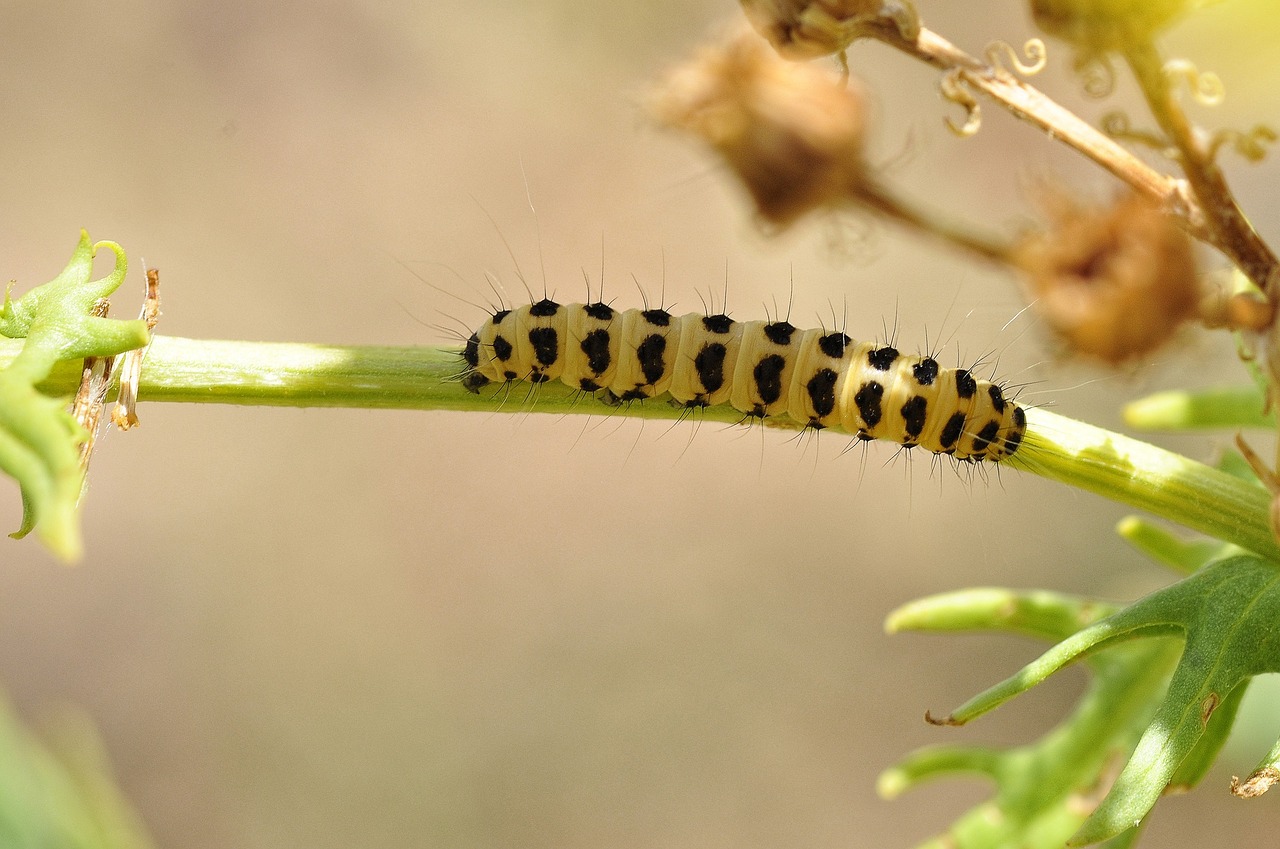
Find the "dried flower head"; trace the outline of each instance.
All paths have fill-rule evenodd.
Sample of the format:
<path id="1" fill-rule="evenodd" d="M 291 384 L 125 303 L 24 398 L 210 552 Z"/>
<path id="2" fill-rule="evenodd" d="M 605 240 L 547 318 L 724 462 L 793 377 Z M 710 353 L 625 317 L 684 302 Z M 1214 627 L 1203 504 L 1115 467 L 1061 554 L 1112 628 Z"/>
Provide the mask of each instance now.
<path id="1" fill-rule="evenodd" d="M 1190 0 L 1031 0 L 1031 11 L 1036 24 L 1047 33 L 1072 43 L 1087 55 L 1118 51 L 1147 42 L 1158 32 L 1167 26 L 1186 9 Z"/>
<path id="2" fill-rule="evenodd" d="M 1195 314 L 1200 294 L 1196 277 L 1193 251 L 1189 237 L 1147 200 L 1130 195 L 1103 210 L 1087 209 L 1063 198 L 1052 198 L 1050 204 L 1053 223 L 1049 230 L 1026 235 L 1014 251 L 1014 262 L 1027 274 L 1038 310 L 1072 351 L 1116 365 L 1152 351 L 1170 338 L 1178 326 Z"/>
<path id="3" fill-rule="evenodd" d="M 744 30 L 722 43 L 708 46 L 667 76 L 652 100 L 652 111 L 661 123 L 695 134 L 713 147 L 746 185 L 762 218 L 783 228 L 811 209 L 831 206 L 848 196 L 862 178 L 865 104 L 859 87 L 817 67 L 783 61 L 753 33 Z"/>
<path id="4" fill-rule="evenodd" d="M 744 12 L 754 28 L 772 44 L 783 57 L 797 60 L 810 59 L 843 51 L 855 40 L 866 35 L 869 27 L 887 24 L 895 26 L 902 38 L 912 42 L 918 37 L 920 28 L 919 16 L 910 0 L 741 0 Z"/>

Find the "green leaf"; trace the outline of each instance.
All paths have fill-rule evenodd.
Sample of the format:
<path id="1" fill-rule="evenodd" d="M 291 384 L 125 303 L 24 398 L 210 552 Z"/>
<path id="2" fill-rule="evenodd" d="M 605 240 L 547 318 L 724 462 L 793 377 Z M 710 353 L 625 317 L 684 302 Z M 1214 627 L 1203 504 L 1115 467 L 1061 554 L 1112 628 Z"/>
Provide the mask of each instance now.
<path id="1" fill-rule="evenodd" d="M 1134 746 L 1150 718 L 1176 657 L 1175 647 L 1165 643 L 1133 643 L 1089 659 L 1095 677 L 1073 713 L 1035 744 L 1008 749 L 979 746 L 938 746 L 919 750 L 882 774 L 877 785 L 882 796 L 891 798 L 924 781 L 953 774 L 972 774 L 986 777 L 996 785 L 994 797 L 962 815 L 945 834 L 923 844 L 921 849 L 1057 849 L 1076 832 L 1100 797 L 1109 770 Z M 914 602 L 889 615 L 888 630 L 929 630 L 990 629 L 1029 634 L 1051 640 L 1060 639 L 1115 609 L 1106 603 L 1042 591 L 1024 592 L 1001 589 L 963 590 Z M 1129 845 L 1118 841 L 1113 849 Z"/>
<path id="2" fill-rule="evenodd" d="M 1267 412 L 1265 396 L 1255 386 L 1211 389 L 1194 392 L 1178 390 L 1160 392 L 1131 402 L 1124 407 L 1123 414 L 1126 423 L 1132 427 L 1148 430 L 1179 430 L 1209 428 L 1257 428 L 1276 429 L 1275 417 Z"/>
<path id="3" fill-rule="evenodd" d="M 1192 749 L 1182 761 L 1170 780 L 1167 792 L 1185 792 L 1195 787 L 1207 773 L 1230 736 L 1239 708 L 1250 682 L 1246 679 L 1228 695 L 1212 714 L 1203 734 Z"/>
<path id="4" fill-rule="evenodd" d="M 1119 608 L 1108 602 L 1046 591 L 1020 591 L 1003 588 L 972 588 L 932 596 L 910 602 L 890 613 L 885 622 L 885 631 L 891 634 L 903 631 L 929 631 L 933 632 L 986 630 L 1015 632 L 1051 641 L 1061 640 L 1103 617 L 1113 613 Z"/>
<path id="5" fill-rule="evenodd" d="M 1135 846 L 1145 826 L 1145 821 L 1144 824 L 1127 830 L 1119 835 L 1108 840 L 1101 844 L 1101 849 L 1130 849 Z"/>
<path id="6" fill-rule="evenodd" d="M 1185 634 L 1186 644 L 1163 704 L 1110 793 L 1072 841 L 1081 846 L 1110 836 L 1144 817 L 1212 727 L 1209 742 L 1220 746 L 1226 732 L 1210 721 L 1214 713 L 1225 705 L 1239 705 L 1234 691 L 1254 675 L 1280 671 L 1280 633 L 1274 625 L 1280 618 L 1280 575 L 1272 564 L 1247 555 L 1221 561 L 1166 589 L 1153 594 L 1112 618 L 1117 633 L 1134 633 L 1147 628 L 1175 627 Z M 1193 758 L 1187 771 L 1197 779 L 1208 766 L 1197 767 Z"/>
<path id="7" fill-rule="evenodd" d="M 55 726 L 56 745 L 51 747 L 31 734 L 19 721 L 4 700 L 0 698 L 0 845 L 10 849 L 144 849 L 151 845 L 137 817 L 114 784 L 101 742 L 89 721 L 81 715 L 64 710 Z"/>
<path id="8" fill-rule="evenodd" d="M 1110 644 L 1139 637 L 1178 636 L 1186 641 L 1166 695 L 1107 796 L 1071 839 L 1070 845 L 1084 845 L 1110 839 L 1141 823 L 1171 782 L 1195 781 L 1201 776 L 1224 738 L 1239 696 L 1235 691 L 1254 675 L 1280 670 L 1280 572 L 1269 561 L 1243 554 L 1213 563 L 1178 583 L 1157 592 L 1067 638 L 1008 679 L 958 707 L 944 722 L 962 725 L 1044 680 L 1051 674 L 1080 657 L 1091 657 Z M 1229 712 L 1215 723 L 1211 721 L 1216 712 L 1225 708 Z"/>
<path id="9" fill-rule="evenodd" d="M 1116 532 L 1131 545 L 1157 562 L 1184 574 L 1191 574 L 1208 563 L 1234 554 L 1245 553 L 1239 547 L 1210 538 L 1182 539 L 1158 525 L 1140 517 L 1131 515 L 1121 520 L 1117 525 Z"/>
<path id="10" fill-rule="evenodd" d="M 1240 480 L 1245 481 L 1265 491 L 1265 486 L 1259 479 L 1256 473 L 1247 460 L 1239 451 L 1227 450 L 1219 457 L 1216 467 L 1220 470 Z"/>
<path id="11" fill-rule="evenodd" d="M 122 249 L 112 241 L 92 244 L 84 230 L 69 263 L 55 279 L 33 289 L 14 302 L 7 291 L 0 312 L 0 334 L 25 340 L 20 351 L 0 373 L 0 469 L 16 479 L 22 491 L 23 521 L 13 537 L 23 537 L 34 528 L 48 548 L 65 560 L 75 560 L 82 551 L 75 508 L 82 489 L 83 475 L 79 458 L 79 446 L 88 436 L 67 411 L 67 400 L 45 397 L 34 387 L 47 378 L 59 360 L 112 356 L 145 345 L 149 336 L 143 321 L 118 321 L 89 315 L 96 301 L 114 292 L 124 279 L 128 263 Z M 115 269 L 106 277 L 91 281 L 94 251 L 104 245 L 115 254 Z"/>

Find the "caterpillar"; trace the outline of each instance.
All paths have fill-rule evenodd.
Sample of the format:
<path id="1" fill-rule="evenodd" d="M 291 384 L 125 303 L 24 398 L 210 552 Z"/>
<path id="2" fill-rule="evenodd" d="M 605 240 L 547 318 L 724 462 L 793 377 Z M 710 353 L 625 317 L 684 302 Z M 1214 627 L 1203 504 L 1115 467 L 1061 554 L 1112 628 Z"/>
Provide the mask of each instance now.
<path id="1" fill-rule="evenodd" d="M 933 357 L 904 355 L 891 346 L 855 341 L 842 332 L 797 328 L 787 321 L 735 321 L 727 315 L 688 314 L 676 316 L 662 308 L 618 310 L 602 302 L 563 305 L 544 297 L 541 301 L 495 312 L 465 343 L 463 385 L 473 393 L 492 383 L 561 381 L 572 388 L 613 403 L 639 401 L 669 394 L 673 403 L 692 409 L 727 404 L 753 420 L 785 415 L 809 429 L 837 429 L 865 440 L 882 439 L 971 462 L 1000 461 L 1017 452 L 1026 430 L 1026 413 L 993 382 L 974 377 L 968 369 L 941 367 Z"/>

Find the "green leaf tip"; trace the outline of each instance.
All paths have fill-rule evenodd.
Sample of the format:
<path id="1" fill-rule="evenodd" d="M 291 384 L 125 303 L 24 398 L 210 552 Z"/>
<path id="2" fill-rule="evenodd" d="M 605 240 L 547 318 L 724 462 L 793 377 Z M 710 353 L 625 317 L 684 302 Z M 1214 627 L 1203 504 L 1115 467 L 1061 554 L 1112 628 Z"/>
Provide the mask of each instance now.
<path id="1" fill-rule="evenodd" d="M 921 849 L 1060 849 L 1086 819 L 1121 756 L 1132 748 L 1150 717 L 1150 702 L 1163 688 L 1174 659 L 1168 643 L 1143 642 L 1119 646 L 1103 655 L 1089 658 L 1096 675 L 1071 715 L 1036 743 L 1009 749 L 969 745 L 927 747 L 911 754 L 881 774 L 876 788 L 884 798 L 892 798 L 927 781 L 950 776 L 975 776 L 990 780 L 995 786 L 995 796 L 964 813 L 945 833 L 921 844 Z"/>
<path id="2" fill-rule="evenodd" d="M 1138 516 L 1130 515 L 1121 520 L 1116 527 L 1117 534 L 1136 549 L 1155 561 L 1183 574 L 1190 574 L 1212 561 L 1234 554 L 1244 553 L 1242 549 L 1234 545 L 1207 538 L 1185 540 L 1156 524 Z"/>
<path id="3" fill-rule="evenodd" d="M 1129 761 L 1100 806 L 1073 837 L 1073 845 L 1085 845 L 1108 839 L 1144 818 L 1168 787 L 1193 783 L 1203 775 L 1227 733 L 1241 694 L 1236 693 L 1253 675 L 1280 671 L 1280 635 L 1273 626 L 1280 616 L 1280 573 L 1269 562 L 1250 556 L 1238 556 L 1216 562 L 1180 582 L 1151 595 L 1111 618 L 1118 632 L 1174 628 L 1185 635 L 1185 646 L 1165 697 Z"/>
<path id="4" fill-rule="evenodd" d="M 885 622 L 886 633 L 893 634 L 902 631 L 1010 631 L 1052 641 L 1064 639 L 1090 623 L 1113 612 L 1116 608 L 1111 603 L 1047 591 L 1026 591 L 988 587 L 967 589 L 932 596 L 910 602 L 891 612 Z"/>
<path id="5" fill-rule="evenodd" d="M 96 302 L 118 289 L 128 269 L 125 252 L 116 242 L 92 242 L 84 229 L 69 261 L 58 276 L 14 300 L 8 291 L 0 315 L 0 334 L 24 340 L 21 350 L 0 373 L 0 468 L 18 482 L 22 494 L 23 518 L 19 529 L 10 536 L 20 538 L 33 530 L 54 554 L 67 562 L 78 559 L 83 549 L 75 508 L 84 485 L 79 450 L 88 435 L 67 410 L 66 400 L 46 397 L 35 388 L 60 360 L 113 356 L 145 345 L 150 338 L 144 321 L 121 321 L 90 315 Z M 91 280 L 94 253 L 103 246 L 114 253 L 113 270 L 103 278 Z"/>
<path id="6" fill-rule="evenodd" d="M 1193 392 L 1178 390 L 1163 391 L 1128 403 L 1122 411 L 1126 424 L 1137 429 L 1172 431 L 1209 428 L 1275 428 L 1275 419 L 1266 409 L 1265 397 L 1255 386 L 1222 388 Z"/>
<path id="7" fill-rule="evenodd" d="M 975 775 L 997 780 L 1004 754 L 982 746 L 932 746 L 913 752 L 896 765 L 882 772 L 876 781 L 877 794 L 888 801 L 925 781 L 948 775 Z"/>
<path id="8" fill-rule="evenodd" d="M 1080 816 L 1068 845 L 1081 846 L 1113 840 L 1124 846 L 1124 834 L 1142 823 L 1163 793 L 1192 786 L 1203 777 L 1227 738 L 1246 685 L 1253 676 L 1280 670 L 1280 573 L 1271 562 L 1252 555 L 1239 554 L 1209 563 L 1195 573 L 1067 637 L 1011 677 L 969 700 L 946 716 L 948 724 L 965 724 L 1045 680 L 1050 674 L 1079 659 L 1088 659 L 1097 677 L 1071 720 L 1051 733 L 1042 746 L 1062 735 L 1056 744 L 1070 749 L 1070 756 L 1057 752 L 1058 767 L 1085 759 L 1095 765 L 1090 780 L 1097 788 L 1107 787 L 1106 764 L 1128 755 L 1129 759 L 1090 814 Z M 1080 718 L 1098 709 L 1098 701 L 1113 700 L 1104 710 L 1117 711 L 1122 703 L 1129 719 L 1105 735 L 1087 725 L 1101 723 L 1106 718 L 1095 713 L 1089 723 Z M 911 763 L 885 779 L 895 792 L 927 775 L 920 762 Z M 1268 756 L 1255 773 L 1276 768 L 1279 750 Z M 1073 793 L 1085 796 L 1082 773 L 1073 775 Z M 1141 637 L 1178 637 L 1181 643 L 1168 640 L 1132 642 Z M 989 590 L 973 598 L 998 599 Z M 989 844 L 957 841 L 957 845 L 978 847 Z M 1160 692 L 1167 677 L 1168 685 L 1161 699 Z"/>

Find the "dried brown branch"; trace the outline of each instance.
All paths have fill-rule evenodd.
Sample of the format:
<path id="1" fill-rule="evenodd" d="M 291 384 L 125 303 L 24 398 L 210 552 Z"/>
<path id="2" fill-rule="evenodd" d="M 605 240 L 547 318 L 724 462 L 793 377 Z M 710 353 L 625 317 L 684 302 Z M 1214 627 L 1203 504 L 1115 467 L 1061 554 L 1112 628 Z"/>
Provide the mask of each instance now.
<path id="1" fill-rule="evenodd" d="M 905 39 L 894 27 L 878 25 L 865 27 L 866 35 L 898 49 L 943 71 L 951 72 L 969 86 L 990 98 L 1017 116 L 1097 162 L 1140 194 L 1155 202 L 1164 213 L 1170 215 L 1192 236 L 1216 245 L 1215 231 L 1208 226 L 1203 210 L 1185 181 L 1156 171 L 1113 140 L 1037 89 L 1004 69 L 990 65 L 968 54 L 937 33 L 922 27 L 916 40 Z"/>
<path id="2" fill-rule="evenodd" d="M 878 181 L 865 179 L 852 188 L 851 197 L 855 202 L 907 227 L 993 262 L 1007 264 L 1011 263 L 1012 245 L 1004 238 L 979 232 L 959 222 L 946 219 L 937 212 L 909 202 Z"/>
<path id="3" fill-rule="evenodd" d="M 1124 54 L 1154 117 L 1177 151 L 1180 163 L 1203 214 L 1209 242 L 1219 248 L 1259 287 L 1265 289 L 1280 265 L 1275 255 L 1253 228 L 1238 205 L 1224 175 L 1213 158 L 1212 138 L 1206 142 L 1196 130 L 1181 107 L 1166 70 L 1166 66 L 1153 43 L 1147 41 L 1129 46 Z M 1267 292 L 1274 299 L 1278 293 Z"/>

